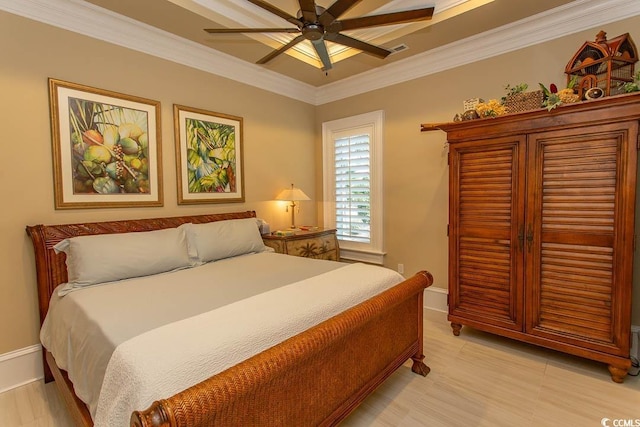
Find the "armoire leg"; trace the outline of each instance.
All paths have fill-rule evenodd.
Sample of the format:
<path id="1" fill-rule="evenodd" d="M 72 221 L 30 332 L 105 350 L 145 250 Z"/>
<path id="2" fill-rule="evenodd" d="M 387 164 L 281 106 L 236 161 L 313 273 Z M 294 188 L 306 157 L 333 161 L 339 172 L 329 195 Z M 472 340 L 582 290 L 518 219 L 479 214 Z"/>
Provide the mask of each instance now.
<path id="1" fill-rule="evenodd" d="M 463 325 L 451 322 L 451 327 L 455 336 L 459 336 L 460 335 L 460 331 Z"/>

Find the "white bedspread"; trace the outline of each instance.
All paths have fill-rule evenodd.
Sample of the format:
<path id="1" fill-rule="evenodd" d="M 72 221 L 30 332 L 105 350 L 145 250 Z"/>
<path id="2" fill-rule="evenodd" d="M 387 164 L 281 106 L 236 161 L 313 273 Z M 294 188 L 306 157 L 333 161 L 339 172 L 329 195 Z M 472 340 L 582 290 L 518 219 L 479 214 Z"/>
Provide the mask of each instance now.
<path id="1" fill-rule="evenodd" d="M 111 356 L 118 345 L 140 334 L 167 324 L 189 318 L 244 299 L 335 269 L 342 268 L 345 264 L 332 261 L 323 261 L 266 252 L 225 259 L 189 269 L 120 281 L 84 288 L 60 297 L 54 291 L 47 316 L 41 330 L 41 340 L 45 348 L 52 353 L 59 367 L 67 371 L 77 396 L 89 406 L 90 413 L 94 418 L 103 379 Z"/>
<path id="2" fill-rule="evenodd" d="M 238 301 L 210 311 L 151 330 L 124 342 L 117 347 L 108 363 L 94 419 L 95 427 L 126 426 L 133 410 L 145 409 L 155 400 L 168 397 L 234 365 L 382 292 L 403 280 L 402 276 L 392 270 L 363 264 L 351 264 L 344 267 Z"/>

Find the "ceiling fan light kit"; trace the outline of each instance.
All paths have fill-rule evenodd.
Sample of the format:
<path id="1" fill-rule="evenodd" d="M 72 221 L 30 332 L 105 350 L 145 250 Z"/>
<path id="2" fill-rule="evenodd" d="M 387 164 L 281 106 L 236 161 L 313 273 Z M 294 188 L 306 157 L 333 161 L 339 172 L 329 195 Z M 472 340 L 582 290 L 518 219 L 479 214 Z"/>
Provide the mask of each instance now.
<path id="1" fill-rule="evenodd" d="M 251 3 L 290 22 L 297 28 L 205 29 L 209 34 L 255 33 L 259 32 L 282 33 L 300 33 L 294 39 L 257 61 L 257 64 L 265 64 L 304 40 L 310 41 L 323 65 L 322 70 L 326 71 L 332 68 L 332 62 L 325 42 L 328 41 L 348 47 L 353 48 L 382 59 L 393 53 L 393 50 L 374 45 L 341 33 L 343 31 L 386 25 L 393 25 L 432 19 L 434 8 L 432 7 L 341 20 L 337 19 L 362 0 L 337 0 L 327 9 L 315 4 L 314 0 L 299 0 L 300 9 L 295 17 L 270 4 L 260 0 L 247 0 Z"/>

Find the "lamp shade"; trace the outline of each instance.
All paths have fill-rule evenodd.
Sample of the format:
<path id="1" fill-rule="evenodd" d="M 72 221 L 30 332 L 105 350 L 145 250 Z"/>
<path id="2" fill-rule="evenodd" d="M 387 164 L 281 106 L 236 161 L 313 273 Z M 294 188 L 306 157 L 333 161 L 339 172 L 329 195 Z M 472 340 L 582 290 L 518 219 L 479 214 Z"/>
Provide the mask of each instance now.
<path id="1" fill-rule="evenodd" d="M 276 198 L 276 200 L 295 201 L 300 201 L 311 200 L 300 188 L 295 188 L 293 184 L 291 184 L 291 188 L 281 191 Z"/>

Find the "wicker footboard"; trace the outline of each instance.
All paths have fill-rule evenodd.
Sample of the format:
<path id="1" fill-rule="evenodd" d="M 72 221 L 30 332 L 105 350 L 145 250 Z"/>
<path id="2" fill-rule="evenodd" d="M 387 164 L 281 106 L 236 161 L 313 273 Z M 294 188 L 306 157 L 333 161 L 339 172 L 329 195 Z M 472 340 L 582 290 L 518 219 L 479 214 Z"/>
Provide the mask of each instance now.
<path id="1" fill-rule="evenodd" d="M 413 371 L 425 376 L 430 370 L 424 363 L 422 330 L 423 290 L 432 284 L 434 278 L 427 272 L 421 272 L 391 289 L 363 303 L 188 389 L 169 398 L 156 402 L 146 410 L 132 414 L 131 426 L 212 426 L 253 425 L 276 426 L 305 425 L 334 425 L 344 418 L 370 393 L 409 358 L 413 360 Z"/>

